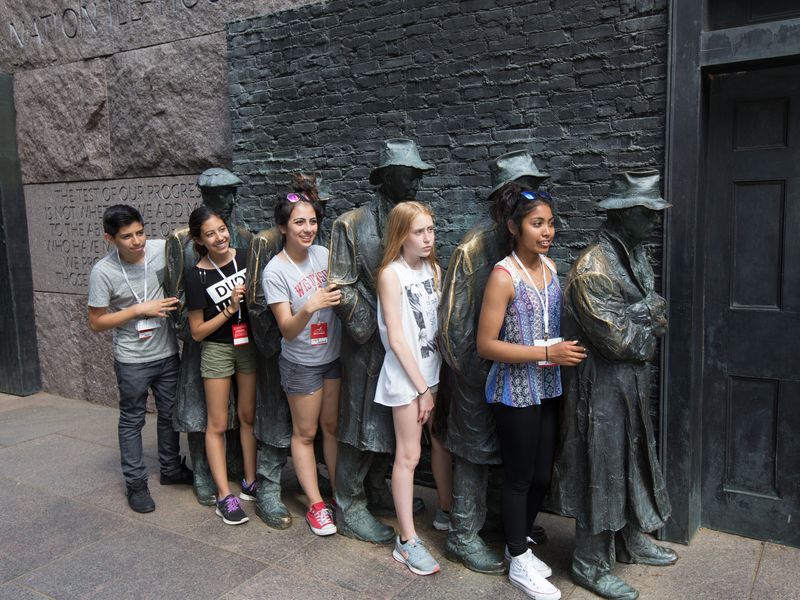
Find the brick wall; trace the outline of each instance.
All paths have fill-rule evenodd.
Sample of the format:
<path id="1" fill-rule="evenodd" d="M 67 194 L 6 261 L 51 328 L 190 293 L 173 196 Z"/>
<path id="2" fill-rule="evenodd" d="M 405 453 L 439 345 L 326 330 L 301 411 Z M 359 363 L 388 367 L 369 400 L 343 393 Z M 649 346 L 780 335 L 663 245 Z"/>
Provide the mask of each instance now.
<path id="1" fill-rule="evenodd" d="M 372 192 L 366 176 L 377 161 L 377 141 L 399 135 L 417 140 L 423 158 L 437 167 L 425 180 L 419 197 L 433 204 L 445 261 L 460 238 L 486 211 L 485 199 L 489 189 L 488 160 L 508 151 L 525 148 L 534 152 L 539 166 L 553 175 L 545 185 L 556 197 L 560 228 L 552 254 L 563 272 L 603 221 L 594 205 L 605 196 L 611 171 L 647 165 L 663 166 L 666 65 L 666 0 L 557 0 L 484 2 L 480 1 L 338 0 L 229 24 L 228 32 L 234 169 L 247 183 L 240 191 L 243 218 L 255 230 L 270 216 L 275 195 L 287 185 L 289 172 L 302 168 L 321 171 L 338 194 L 331 206 L 336 215 L 367 200 Z"/>

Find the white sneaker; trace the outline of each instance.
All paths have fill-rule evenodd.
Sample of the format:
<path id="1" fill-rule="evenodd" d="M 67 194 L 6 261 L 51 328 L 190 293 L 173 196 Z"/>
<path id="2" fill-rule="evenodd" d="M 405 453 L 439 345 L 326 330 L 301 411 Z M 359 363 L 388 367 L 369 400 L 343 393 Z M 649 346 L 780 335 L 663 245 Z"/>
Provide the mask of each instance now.
<path id="1" fill-rule="evenodd" d="M 533 562 L 534 567 L 543 577 L 548 578 L 552 575 L 552 570 L 545 562 L 536 557 L 531 551 L 531 555 Z M 510 563 L 512 561 L 512 557 L 509 551 L 508 546 L 505 546 L 504 555 L 506 561 Z"/>
<path id="2" fill-rule="evenodd" d="M 561 592 L 539 573 L 534 564 L 532 551 L 528 550 L 524 554 L 512 558 L 509 570 L 509 580 L 512 585 L 520 589 L 535 600 L 559 600 L 561 597 Z"/>

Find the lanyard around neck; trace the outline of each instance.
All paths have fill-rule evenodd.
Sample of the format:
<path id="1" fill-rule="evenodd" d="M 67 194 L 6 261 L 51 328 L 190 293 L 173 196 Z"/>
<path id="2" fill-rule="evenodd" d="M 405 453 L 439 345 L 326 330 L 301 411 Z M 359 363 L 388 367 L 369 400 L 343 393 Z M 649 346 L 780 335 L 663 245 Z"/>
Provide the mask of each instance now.
<path id="1" fill-rule="evenodd" d="M 542 269 L 543 282 L 544 288 L 541 294 L 536 287 L 532 276 L 525 265 L 521 261 L 518 257 L 515 252 L 512 252 L 512 256 L 521 270 L 530 282 L 543 309 L 544 339 L 547 340 L 549 336 L 549 296 L 547 288 L 546 274 L 544 260 L 540 257 Z"/>
<path id="2" fill-rule="evenodd" d="M 116 256 L 126 282 L 137 303 L 144 303 L 147 299 L 147 267 L 146 246 L 143 252 L 144 262 L 144 295 L 141 299 L 133 288 L 121 260 L 119 251 L 116 252 Z"/>
<path id="3" fill-rule="evenodd" d="M 319 289 L 316 276 L 317 269 L 313 259 L 312 253 L 310 251 L 308 254 L 308 259 L 311 265 L 312 269 L 312 273 L 311 273 L 313 281 L 315 293 Z M 308 274 L 302 272 L 298 265 L 293 261 L 284 248 L 283 253 L 286 258 L 299 274 L 301 279 L 305 278 Z"/>
<path id="4" fill-rule="evenodd" d="M 211 259 L 210 255 L 206 255 L 209 261 L 216 270 L 220 276 L 223 281 L 227 278 L 225 275 L 217 264 Z M 238 271 L 238 267 L 236 259 L 236 253 L 234 249 L 234 255 L 232 260 L 234 268 L 234 276 Z M 241 303 L 240 303 L 237 316 L 238 321 L 241 322 Z"/>

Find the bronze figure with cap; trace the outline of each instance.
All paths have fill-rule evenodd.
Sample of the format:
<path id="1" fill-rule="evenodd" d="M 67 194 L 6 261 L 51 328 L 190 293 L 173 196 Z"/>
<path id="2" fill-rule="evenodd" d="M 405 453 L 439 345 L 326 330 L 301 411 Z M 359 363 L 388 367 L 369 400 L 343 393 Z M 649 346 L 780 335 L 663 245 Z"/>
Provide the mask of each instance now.
<path id="1" fill-rule="evenodd" d="M 495 264 L 505 256 L 504 224 L 487 218 L 467 233 L 451 257 L 445 281 L 439 316 L 442 355 L 449 367 L 446 386 L 450 392 L 450 405 L 445 443 L 454 456 L 453 505 L 446 549 L 447 557 L 459 561 L 472 570 L 483 573 L 502 575 L 504 571 L 503 559 L 483 541 L 479 533 L 486 519 L 489 467 L 501 463 L 493 418 L 486 402 L 484 391 L 490 363 L 479 358 L 476 351 L 476 332 L 486 282 Z M 504 154 L 489 164 L 493 187 L 488 198 L 493 201 L 498 190 L 508 182 L 516 181 L 535 189 L 550 176 L 540 171 L 528 151 L 521 150 Z M 539 529 L 537 538 L 544 537 L 544 531 Z"/>
<path id="2" fill-rule="evenodd" d="M 658 172 L 650 168 L 613 174 L 610 196 L 598 205 L 607 212 L 607 219 L 596 240 L 582 252 L 568 275 L 564 293 L 565 320 L 563 334 L 577 337 L 588 348 L 588 358 L 576 367 L 569 380 L 561 420 L 561 442 L 557 453 L 551 490 L 551 507 L 561 514 L 576 518 L 576 545 L 572 565 L 572 577 L 578 584 L 606 598 L 629 600 L 639 597 L 637 591 L 612 573 L 614 561 L 662 566 L 673 564 L 678 558 L 673 550 L 656 544 L 645 534 L 663 526 L 672 512 L 659 463 L 648 406 L 650 394 L 650 366 L 660 337 L 667 331 L 666 302 L 654 289 L 654 274 L 644 246 L 669 204 L 660 197 Z"/>
<path id="3" fill-rule="evenodd" d="M 188 227 L 173 231 L 167 238 L 165 292 L 180 299 L 180 310 L 176 312 L 176 327 L 183 344 L 178 390 L 173 417 L 173 428 L 188 433 L 189 449 L 194 472 L 194 490 L 199 503 L 213 506 L 216 487 L 212 479 L 205 453 L 204 433 L 207 417 L 204 388 L 200 372 L 200 344 L 193 341 L 189 331 L 184 289 L 185 273 L 196 265 L 200 257 L 196 253 Z M 201 192 L 203 203 L 218 212 L 227 224 L 230 234 L 230 246 L 236 249 L 247 249 L 252 234 L 244 228 L 234 225 L 234 210 L 236 199 L 236 188 L 243 183 L 236 175 L 223 168 L 209 168 L 198 177 L 197 184 Z M 235 427 L 235 405 L 231 401 L 229 427 Z M 238 466 L 232 464 L 228 471 L 234 473 L 241 472 L 241 454 L 239 449 Z M 238 446 L 238 436 L 229 436 L 234 442 L 234 446 Z"/>
<path id="4" fill-rule="evenodd" d="M 377 328 L 377 297 L 375 275 L 382 256 L 382 241 L 389 212 L 396 203 L 414 199 L 419 188 L 423 173 L 434 168 L 422 160 L 415 142 L 407 139 L 390 139 L 382 143 L 379 166 L 370 173 L 369 182 L 378 186 L 374 198 L 368 203 L 342 215 L 333 223 L 330 245 L 329 282 L 337 285 L 342 295 L 337 310 L 345 329 L 341 348 L 342 380 L 335 493 L 338 531 L 344 535 L 366 541 L 389 544 L 394 542 L 394 529 L 375 519 L 374 515 L 393 514 L 394 504 L 385 479 L 394 443 L 391 410 L 373 401 L 384 354 Z M 420 499 L 415 499 L 415 513 L 425 507 Z"/>
<path id="5" fill-rule="evenodd" d="M 256 408 L 254 431 L 259 447 L 257 470 L 257 500 L 255 506 L 256 513 L 267 525 L 281 530 L 290 526 L 292 521 L 291 514 L 281 499 L 281 474 L 288 457 L 292 431 L 291 417 L 286 397 L 281 387 L 278 360 L 280 349 L 281 333 L 266 300 L 262 284 L 262 274 L 267 263 L 283 249 L 283 236 L 276 226 L 261 231 L 253 236 L 248 257 L 248 272 L 250 276 L 247 291 L 247 302 L 254 339 L 259 355 Z M 323 184 L 321 178 L 313 175 L 296 174 L 293 178 L 291 187 L 295 193 L 314 194 L 324 208 L 331 196 Z M 329 237 L 322 223 L 315 239 L 316 244 L 327 246 Z"/>

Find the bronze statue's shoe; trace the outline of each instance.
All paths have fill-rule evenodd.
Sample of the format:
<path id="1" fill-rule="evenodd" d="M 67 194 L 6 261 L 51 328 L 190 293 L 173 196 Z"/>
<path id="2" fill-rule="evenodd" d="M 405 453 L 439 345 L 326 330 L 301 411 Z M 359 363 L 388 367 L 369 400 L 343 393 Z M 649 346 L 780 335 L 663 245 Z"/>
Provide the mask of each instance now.
<path id="1" fill-rule="evenodd" d="M 469 569 L 479 573 L 491 575 L 503 575 L 505 571 L 505 565 L 502 557 L 489 548 L 480 537 L 476 536 L 469 543 L 462 543 L 451 540 L 452 536 L 448 536 L 445 552 L 445 557 L 452 561 L 461 563 Z"/>
<path id="2" fill-rule="evenodd" d="M 195 482 L 193 486 L 193 490 L 199 504 L 206 506 L 215 506 L 216 502 L 215 489 L 213 486 L 206 485 L 197 482 L 197 478 L 195 478 Z"/>
<path id="3" fill-rule="evenodd" d="M 387 516 L 392 517 L 396 516 L 396 513 L 392 497 L 382 498 L 378 501 L 368 503 L 367 509 L 375 516 Z M 413 514 L 417 514 L 425 510 L 425 501 L 420 497 L 414 497 L 412 508 Z"/>
<path id="4" fill-rule="evenodd" d="M 371 513 L 361 508 L 351 508 L 345 516 L 341 508 L 337 506 L 336 511 L 336 524 L 338 533 L 347 537 L 371 543 L 388 545 L 395 543 L 395 532 L 393 528 L 375 519 Z"/>
<path id="5" fill-rule="evenodd" d="M 546 531 L 543 527 L 535 524 L 533 524 L 530 532 L 528 537 L 529 543 L 537 544 L 542 544 L 546 542 L 548 538 Z"/>
<path id="6" fill-rule="evenodd" d="M 292 523 L 292 517 L 288 510 L 281 500 L 279 495 L 272 493 L 262 493 L 257 495 L 257 499 L 255 505 L 255 511 L 258 517 L 266 524 L 270 527 L 281 530 L 289 528 Z"/>
<path id="7" fill-rule="evenodd" d="M 600 596 L 606 598 L 613 600 L 635 600 L 639 595 L 638 591 L 619 578 L 611 574 L 606 574 L 599 577 L 597 581 L 590 580 L 579 574 L 573 568 L 571 575 L 576 584 L 587 589 Z"/>
<path id="8" fill-rule="evenodd" d="M 641 564 L 655 566 L 666 566 L 674 564 L 678 559 L 677 553 L 673 550 L 664 546 L 660 546 L 654 543 L 650 543 L 643 547 L 638 548 L 635 554 L 622 547 L 618 548 L 616 558 L 618 562 L 629 564 Z"/>

